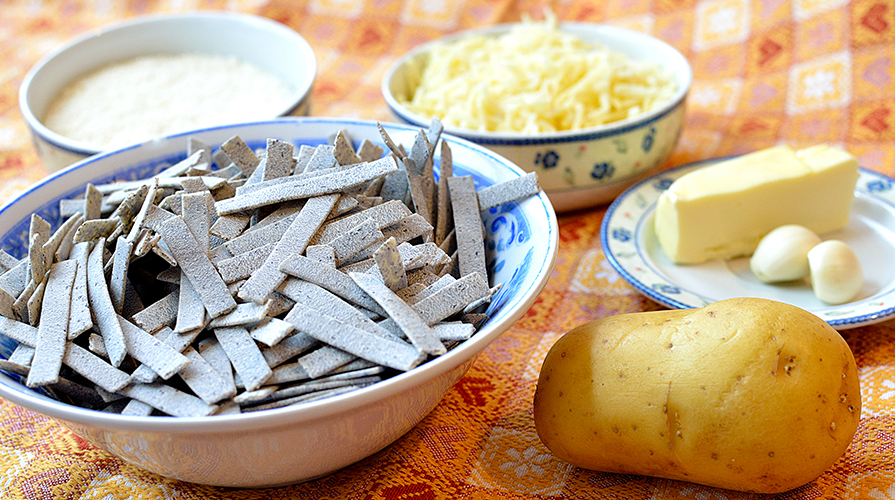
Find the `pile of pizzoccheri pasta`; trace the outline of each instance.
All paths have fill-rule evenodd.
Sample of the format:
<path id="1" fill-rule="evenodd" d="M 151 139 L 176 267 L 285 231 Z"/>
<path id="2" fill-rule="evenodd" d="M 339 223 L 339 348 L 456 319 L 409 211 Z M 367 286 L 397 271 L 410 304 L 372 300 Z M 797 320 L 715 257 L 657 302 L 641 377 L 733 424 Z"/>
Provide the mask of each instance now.
<path id="1" fill-rule="evenodd" d="M 628 56 L 584 41 L 559 29 L 555 17 L 548 15 L 544 22 L 537 23 L 527 19 L 501 35 L 475 34 L 431 47 L 418 86 L 408 95 L 395 97 L 408 108 L 421 116 L 438 116 L 447 125 L 480 131 L 538 133 L 574 130 L 602 125 L 645 113 L 669 101 L 678 88 L 672 73 L 657 63 L 632 60 Z"/>
<path id="2" fill-rule="evenodd" d="M 413 368 L 467 340 L 487 318 L 484 312 L 500 285 L 489 286 L 480 212 L 539 192 L 533 173 L 475 191 L 472 176 L 454 176 L 449 145 L 440 139 L 442 124 L 435 119 L 427 131 L 421 129 L 408 153 L 379 128 L 385 147 L 364 140 L 357 148 L 342 130 L 327 144 L 309 147 L 269 138 L 263 150 L 254 151 L 237 135 L 216 149 L 190 138 L 187 158 L 146 180 L 87 186 L 82 198 L 60 200 L 63 221 L 54 232 L 49 222 L 32 214 L 28 255 L 19 260 L 2 251 L 0 283 L 0 333 L 19 343 L 8 359 L 0 361 L 0 369 L 22 376 L 27 386 L 45 388 L 63 400 L 83 407 L 128 415 L 203 416 L 257 411 L 320 399 L 364 387 Z M 436 182 L 433 170 L 434 150 L 441 141 L 440 177 Z"/>

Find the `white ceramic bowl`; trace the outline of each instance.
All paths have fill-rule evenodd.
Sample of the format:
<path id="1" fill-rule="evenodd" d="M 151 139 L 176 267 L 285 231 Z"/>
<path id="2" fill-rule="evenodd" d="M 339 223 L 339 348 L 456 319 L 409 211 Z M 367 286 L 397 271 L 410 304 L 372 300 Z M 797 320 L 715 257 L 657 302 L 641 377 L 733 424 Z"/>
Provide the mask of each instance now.
<path id="1" fill-rule="evenodd" d="M 276 114 L 256 118 L 269 119 L 288 115 L 301 116 L 310 114 L 311 89 L 316 75 L 316 60 L 313 50 L 303 37 L 284 25 L 262 17 L 228 12 L 201 11 L 187 14 L 140 16 L 91 30 L 64 44 L 38 61 L 27 73 L 19 89 L 19 105 L 24 118 L 31 130 L 35 147 L 45 166 L 52 172 L 106 149 L 108 145 L 88 143 L 63 136 L 47 128 L 42 121 L 51 102 L 67 84 L 81 76 L 107 65 L 136 57 L 160 54 L 200 53 L 235 57 L 281 78 L 290 86 L 292 93 Z"/>
<path id="2" fill-rule="evenodd" d="M 663 41 L 643 33 L 612 26 L 587 23 L 560 23 L 558 28 L 588 42 L 599 44 L 612 51 L 622 53 L 635 60 L 656 62 L 671 70 L 678 84 L 678 91 L 665 105 L 642 115 L 600 126 L 571 131 L 531 135 L 519 133 L 489 132 L 446 126 L 446 132 L 487 147 L 517 164 L 526 171 L 537 172 L 541 185 L 548 194 L 556 210 L 562 212 L 609 203 L 625 189 L 662 166 L 670 155 L 677 142 L 683 126 L 686 98 L 692 82 L 692 70 L 686 58 L 677 50 Z M 429 123 L 432 117 L 415 114 L 400 102 L 413 94 L 427 63 L 429 49 L 435 44 L 453 41 L 474 34 L 499 35 L 512 29 L 515 24 L 505 24 L 460 32 L 421 45 L 401 57 L 389 68 L 382 82 L 382 93 L 396 120 L 421 126 Z"/>
<path id="3" fill-rule="evenodd" d="M 26 387 L 17 376 L 0 373 L 0 397 L 54 419 L 97 446 L 137 466 L 171 478 L 203 484 L 240 487 L 266 487 L 308 480 L 341 469 L 386 447 L 417 424 L 468 369 L 481 351 L 512 325 L 530 307 L 551 274 L 558 245 L 557 219 L 549 201 L 543 193 L 523 201 L 511 203 L 482 213 L 487 233 L 487 260 L 492 283 L 504 283 L 489 307 L 490 318 L 470 340 L 417 368 L 359 390 L 319 401 L 278 409 L 238 415 L 191 418 L 159 417 L 131 417 L 89 410 L 62 403 Z M 216 146 L 237 134 L 253 147 L 263 147 L 267 138 L 276 138 L 298 144 L 320 145 L 341 128 L 357 141 L 367 139 L 382 144 L 374 122 L 308 118 L 285 118 L 274 121 L 219 127 L 169 137 L 91 157 L 45 179 L 0 210 L 0 242 L 4 249 L 19 257 L 26 252 L 30 213 L 38 213 L 49 221 L 58 222 L 58 199 L 81 194 L 87 183 L 139 178 L 153 174 L 163 164 L 184 158 L 187 136 L 194 136 Z M 519 168 L 490 151 L 461 139 L 444 136 L 452 148 L 455 175 L 472 174 L 478 188 L 523 175 Z M 417 130 L 407 125 L 384 125 L 394 139 L 409 149 Z M 0 357 L 7 358 L 16 344 L 0 334 Z"/>

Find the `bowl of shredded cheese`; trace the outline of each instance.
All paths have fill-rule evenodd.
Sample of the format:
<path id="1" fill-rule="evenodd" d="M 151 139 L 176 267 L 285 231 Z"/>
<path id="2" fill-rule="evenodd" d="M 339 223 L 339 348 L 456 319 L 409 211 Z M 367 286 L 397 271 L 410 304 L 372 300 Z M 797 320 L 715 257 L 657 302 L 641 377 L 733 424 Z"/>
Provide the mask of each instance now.
<path id="1" fill-rule="evenodd" d="M 55 171 L 94 154 L 178 132 L 211 126 L 309 114 L 311 89 L 316 75 L 316 59 L 312 48 L 301 35 L 283 24 L 258 16 L 222 11 L 198 11 L 184 14 L 140 16 L 88 31 L 47 54 L 30 69 L 19 88 L 20 109 L 32 132 L 36 150 L 48 170 Z"/>
<path id="2" fill-rule="evenodd" d="M 423 44 L 396 60 L 382 80 L 382 91 L 395 120 L 424 127 L 434 117 L 441 119 L 448 132 L 489 148 L 530 172 L 535 172 L 557 211 L 570 211 L 608 203 L 633 183 L 664 165 L 676 144 L 683 126 L 686 99 L 692 80 L 692 70 L 686 58 L 676 48 L 650 35 L 614 26 L 586 23 L 559 23 L 550 15 L 543 21 L 529 20 L 464 31 Z"/>

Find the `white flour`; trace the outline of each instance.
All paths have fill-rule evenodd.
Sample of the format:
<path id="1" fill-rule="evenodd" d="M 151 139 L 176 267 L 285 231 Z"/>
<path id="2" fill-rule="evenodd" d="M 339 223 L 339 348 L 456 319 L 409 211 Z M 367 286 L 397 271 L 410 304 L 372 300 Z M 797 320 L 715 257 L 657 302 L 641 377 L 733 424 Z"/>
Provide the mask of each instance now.
<path id="1" fill-rule="evenodd" d="M 229 123 L 273 118 L 287 105 L 292 89 L 281 79 L 235 58 L 203 54 L 180 54 L 139 57 L 107 66 L 84 76 L 64 88 L 48 108 L 43 122 L 48 128 L 68 138 L 107 148 L 119 146 L 174 132 Z"/>

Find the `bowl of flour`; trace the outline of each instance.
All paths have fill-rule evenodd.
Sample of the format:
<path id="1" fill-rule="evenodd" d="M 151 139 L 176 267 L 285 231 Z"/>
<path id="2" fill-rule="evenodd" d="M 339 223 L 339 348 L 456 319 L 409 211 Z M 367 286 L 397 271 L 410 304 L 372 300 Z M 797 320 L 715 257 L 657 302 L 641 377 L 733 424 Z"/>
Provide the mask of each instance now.
<path id="1" fill-rule="evenodd" d="M 228 12 L 200 11 L 186 14 L 142 16 L 104 26 L 79 36 L 46 55 L 31 68 L 20 87 L 19 100 L 21 111 L 31 130 L 37 152 L 48 170 L 55 171 L 96 153 L 137 144 L 181 131 L 288 116 L 310 115 L 310 95 L 316 72 L 316 60 L 313 50 L 302 36 L 285 25 L 262 17 Z"/>

